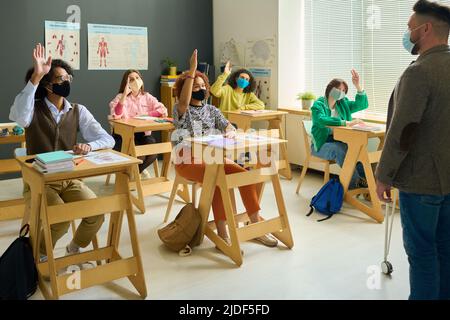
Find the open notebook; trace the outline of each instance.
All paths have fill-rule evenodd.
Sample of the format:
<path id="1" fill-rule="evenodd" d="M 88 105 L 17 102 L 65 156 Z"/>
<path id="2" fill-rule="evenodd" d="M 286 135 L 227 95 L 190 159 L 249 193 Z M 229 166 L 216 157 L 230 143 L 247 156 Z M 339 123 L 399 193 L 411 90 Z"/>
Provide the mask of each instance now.
<path id="1" fill-rule="evenodd" d="M 276 112 L 275 110 L 241 110 L 240 113 L 242 114 L 255 115 L 264 114 L 268 114 Z"/>
<path id="2" fill-rule="evenodd" d="M 363 122 L 355 125 L 351 127 L 352 129 L 362 131 L 376 132 L 381 131 L 384 129 L 383 127 L 370 124 L 370 125 L 367 124 Z"/>

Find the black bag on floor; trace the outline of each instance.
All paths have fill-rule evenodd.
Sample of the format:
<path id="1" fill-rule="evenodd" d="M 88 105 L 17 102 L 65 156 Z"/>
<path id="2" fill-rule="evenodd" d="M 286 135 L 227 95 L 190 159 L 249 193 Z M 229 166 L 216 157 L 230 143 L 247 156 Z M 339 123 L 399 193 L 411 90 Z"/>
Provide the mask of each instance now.
<path id="1" fill-rule="evenodd" d="M 32 296 L 37 289 L 38 279 L 37 272 L 32 249 L 29 237 L 26 237 L 29 232 L 29 225 L 25 224 L 20 231 L 19 236 L 8 248 L 0 258 L 0 300 L 25 300 Z"/>

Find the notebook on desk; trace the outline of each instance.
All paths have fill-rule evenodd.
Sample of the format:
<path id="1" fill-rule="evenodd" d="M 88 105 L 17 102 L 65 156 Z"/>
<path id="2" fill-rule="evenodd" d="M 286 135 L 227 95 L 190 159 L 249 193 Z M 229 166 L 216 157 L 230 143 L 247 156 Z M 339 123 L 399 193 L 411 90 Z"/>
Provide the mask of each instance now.
<path id="1" fill-rule="evenodd" d="M 369 125 L 363 122 L 364 123 L 360 123 L 353 126 L 351 128 L 355 130 L 362 131 L 375 132 L 382 131 L 383 129 L 383 128 L 379 126 Z"/>
<path id="2" fill-rule="evenodd" d="M 37 154 L 36 159 L 40 161 L 40 162 L 44 164 L 59 163 L 57 162 L 72 161 L 74 156 L 64 151 L 54 151 L 56 152 L 51 152 L 39 154 Z"/>
<path id="3" fill-rule="evenodd" d="M 243 114 L 253 115 L 264 114 L 273 113 L 277 111 L 271 110 L 267 110 L 263 109 L 265 110 L 241 110 L 240 113 Z"/>
<path id="4" fill-rule="evenodd" d="M 140 115 L 142 116 L 138 116 L 134 117 L 134 119 L 143 120 L 156 120 L 161 119 L 161 118 L 149 116 L 147 115 Z"/>
<path id="5" fill-rule="evenodd" d="M 213 147 L 222 148 L 228 148 L 236 146 L 242 146 L 245 144 L 241 141 L 240 141 L 233 139 L 226 138 L 222 138 L 220 139 L 213 140 L 209 142 L 208 141 L 208 145 Z"/>

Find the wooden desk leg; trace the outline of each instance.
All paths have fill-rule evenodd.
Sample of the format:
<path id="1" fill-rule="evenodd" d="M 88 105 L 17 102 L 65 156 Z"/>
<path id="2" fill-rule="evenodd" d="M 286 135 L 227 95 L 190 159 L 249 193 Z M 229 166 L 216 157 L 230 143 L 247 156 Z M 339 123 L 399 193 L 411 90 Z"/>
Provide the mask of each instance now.
<path id="1" fill-rule="evenodd" d="M 274 237 L 275 237 L 283 243 L 290 249 L 293 249 L 294 243 L 288 219 L 287 212 L 281 188 L 280 180 L 278 174 L 272 175 L 272 183 L 279 213 L 280 218 L 282 222 L 283 230 L 279 232 L 272 233 Z"/>
<path id="2" fill-rule="evenodd" d="M 57 272 L 53 252 L 53 247 L 51 231 L 51 227 L 48 222 L 47 205 L 48 207 L 46 196 L 47 195 L 43 194 L 41 200 L 41 205 L 40 216 L 41 216 L 46 250 L 48 269 L 49 270 L 50 284 L 52 295 L 48 299 L 55 299 L 55 300 L 59 299 L 59 292 L 57 284 Z M 43 286 L 46 284 L 42 284 Z"/>
<path id="3" fill-rule="evenodd" d="M 368 155 L 367 144 L 362 141 L 356 140 L 349 144 L 347 153 L 340 176 L 341 183 L 343 184 L 344 190 L 344 200 L 370 217 L 381 223 L 384 219 L 382 212 L 381 205 L 376 194 L 376 185 Z M 356 170 L 356 165 L 359 161 L 363 164 L 373 207 L 372 208 L 367 206 L 355 198 L 359 191 L 350 191 L 348 190 L 354 170 Z"/>
<path id="4" fill-rule="evenodd" d="M 169 153 L 165 153 L 163 156 L 163 164 L 161 170 L 161 177 L 169 178 L 168 177 L 168 175 L 171 164 L 171 154 Z M 167 131 L 163 131 L 161 132 L 162 142 L 170 142 L 170 133 Z"/>
<path id="5" fill-rule="evenodd" d="M 142 186 L 141 179 L 138 166 L 136 164 L 133 168 L 133 176 L 136 187 L 137 197 L 132 195 L 132 200 L 134 204 L 139 210 L 143 215 L 146 210 L 145 205 Z M 136 157 L 136 152 L 134 138 L 134 133 L 127 131 L 126 135 L 122 137 L 122 152 L 131 156 Z"/>
<path id="6" fill-rule="evenodd" d="M 137 234 L 135 219 L 132 206 L 131 200 L 130 198 L 131 194 L 129 190 L 129 177 L 125 174 L 121 173 L 117 175 L 118 182 L 116 184 L 116 193 L 124 193 L 128 194 L 128 204 L 126 212 L 131 243 L 132 247 L 133 255 L 136 259 L 137 267 L 137 274 L 127 277 L 134 286 L 143 299 L 147 296 L 147 290 L 145 282 L 145 278 L 144 273 Z M 116 234 L 113 238 L 113 243 L 112 243 L 117 253 L 120 237 L 120 232 L 122 224 L 123 216 L 122 212 L 115 215 L 117 218 L 117 227 L 115 231 Z"/>
<path id="7" fill-rule="evenodd" d="M 280 149 L 281 159 L 279 160 L 285 160 L 286 162 L 286 168 L 280 170 L 280 174 L 286 178 L 286 179 L 291 180 L 292 178 L 292 174 L 289 161 L 287 150 L 287 144 L 282 144 L 280 145 Z M 280 135 L 280 139 L 285 139 L 284 134 L 282 127 L 282 119 L 274 119 L 269 121 L 269 130 L 274 129 L 280 130 L 279 131 Z"/>
<path id="8" fill-rule="evenodd" d="M 202 221 L 202 227 L 203 232 L 200 242 L 203 242 L 204 236 L 208 227 L 208 222 L 209 214 L 211 209 L 212 201 L 216 185 L 217 179 L 217 175 L 219 168 L 219 164 L 212 164 L 206 166 L 202 185 L 202 189 L 200 197 L 198 209 L 201 215 Z"/>
<path id="9" fill-rule="evenodd" d="M 229 246 L 215 233 L 209 228 L 208 233 L 209 237 L 223 253 L 230 257 L 238 266 L 241 266 L 243 262 L 242 256 L 240 248 L 240 244 L 237 232 L 232 200 L 230 196 L 230 191 L 227 186 L 224 166 L 220 165 L 218 173 L 217 184 L 220 190 L 225 212 L 227 224 L 231 242 L 231 246 Z"/>

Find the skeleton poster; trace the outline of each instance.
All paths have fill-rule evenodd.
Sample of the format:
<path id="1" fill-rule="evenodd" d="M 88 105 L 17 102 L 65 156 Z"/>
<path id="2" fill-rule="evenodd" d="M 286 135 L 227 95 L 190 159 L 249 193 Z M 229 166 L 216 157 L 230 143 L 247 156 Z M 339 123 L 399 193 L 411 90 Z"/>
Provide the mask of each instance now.
<path id="1" fill-rule="evenodd" d="M 88 24 L 88 70 L 125 70 L 129 69 L 148 70 L 148 42 L 147 27 L 141 27 L 125 26 L 113 25 Z"/>

